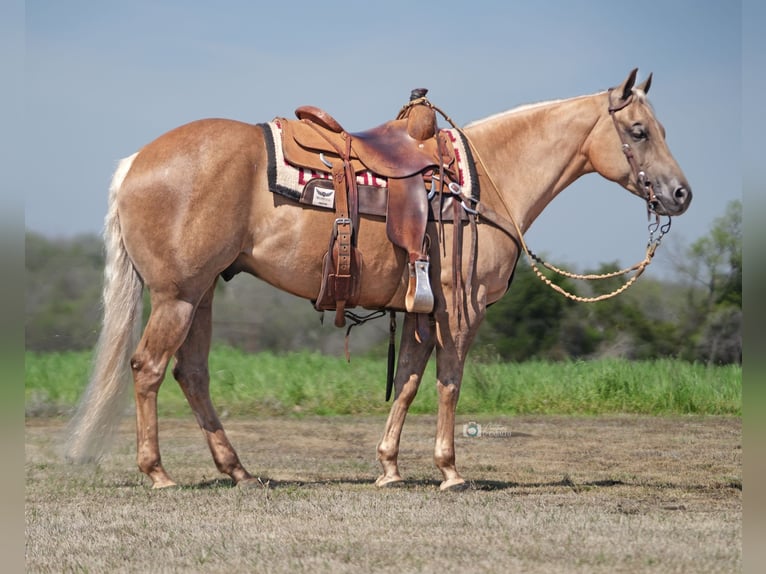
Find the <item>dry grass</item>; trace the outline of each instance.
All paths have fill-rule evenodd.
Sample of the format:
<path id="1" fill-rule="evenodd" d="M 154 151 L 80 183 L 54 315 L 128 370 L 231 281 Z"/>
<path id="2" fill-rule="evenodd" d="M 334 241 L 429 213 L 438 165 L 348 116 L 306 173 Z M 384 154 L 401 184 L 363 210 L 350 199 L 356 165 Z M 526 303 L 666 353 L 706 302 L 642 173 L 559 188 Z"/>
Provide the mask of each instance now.
<path id="1" fill-rule="evenodd" d="M 371 484 L 378 472 L 373 452 L 384 422 L 381 418 L 273 418 L 251 422 L 227 420 L 228 432 L 250 472 L 262 472 L 270 488 L 239 490 L 217 474 L 194 422 L 167 420 L 160 433 L 166 467 L 183 488 L 154 492 L 134 468 L 132 421 L 127 419 L 113 454 L 97 468 L 63 465 L 56 453 L 56 441 L 64 423 L 48 420 L 28 420 L 26 438 L 26 565 L 29 572 L 88 571 L 218 572 L 232 570 L 271 572 L 514 572 L 729 572 L 741 570 L 741 422 L 734 417 L 532 417 L 477 419 L 478 423 L 506 425 L 510 438 L 458 438 L 458 465 L 472 487 L 461 493 L 438 492 L 438 473 L 432 465 L 434 416 L 411 416 L 404 430 L 401 457 L 402 471 L 409 484 L 401 488 L 380 491 Z"/>

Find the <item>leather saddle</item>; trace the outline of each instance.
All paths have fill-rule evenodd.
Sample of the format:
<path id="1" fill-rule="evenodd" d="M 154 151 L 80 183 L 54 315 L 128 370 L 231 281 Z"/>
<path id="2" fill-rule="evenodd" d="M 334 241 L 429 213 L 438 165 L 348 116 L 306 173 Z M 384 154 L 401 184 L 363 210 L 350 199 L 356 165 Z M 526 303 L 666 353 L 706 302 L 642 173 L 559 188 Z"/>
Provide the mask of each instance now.
<path id="1" fill-rule="evenodd" d="M 327 162 L 340 157 L 338 150 L 344 148 L 348 139 L 351 143 L 349 159 L 355 172 L 368 170 L 378 175 L 389 178 L 402 178 L 411 176 L 439 163 L 438 145 L 435 131 L 427 139 L 419 140 L 409 134 L 408 119 L 396 119 L 366 131 L 354 133 L 345 132 L 334 119 L 321 109 L 310 106 L 302 106 L 295 111 L 300 121 L 289 121 L 283 128 L 283 151 L 288 162 L 326 172 L 329 166 Z"/>
<path id="2" fill-rule="evenodd" d="M 432 195 L 457 178 L 454 150 L 446 135 L 438 130 L 435 111 L 424 95 L 428 90 L 413 90 L 409 103 L 403 107 L 396 119 L 366 131 L 349 133 L 330 114 L 314 106 L 301 106 L 296 111 L 297 120 L 280 119 L 284 159 L 292 165 L 332 173 L 336 217 L 324 259 L 322 285 L 314 306 L 319 310 L 336 310 L 335 323 L 339 327 L 345 324 L 345 308 L 357 306 L 363 261 L 356 247 L 359 212 L 359 191 L 356 181 L 356 173 L 368 171 L 387 179 L 388 195 L 386 210 L 386 228 L 389 241 L 408 252 L 409 281 L 405 304 L 408 312 L 427 314 L 433 310 L 434 300 L 429 281 L 428 242 L 426 235 L 429 206 L 429 188 Z"/>

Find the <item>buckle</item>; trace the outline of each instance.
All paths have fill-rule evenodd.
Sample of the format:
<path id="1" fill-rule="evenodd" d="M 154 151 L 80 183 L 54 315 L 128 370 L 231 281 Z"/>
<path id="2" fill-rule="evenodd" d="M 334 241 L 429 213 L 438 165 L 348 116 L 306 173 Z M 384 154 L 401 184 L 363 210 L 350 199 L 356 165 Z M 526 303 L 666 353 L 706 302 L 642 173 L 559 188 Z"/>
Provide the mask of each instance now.
<path id="1" fill-rule="evenodd" d="M 337 236 L 338 230 L 338 225 L 347 225 L 352 226 L 352 221 L 350 218 L 342 217 L 340 218 L 336 218 L 333 225 L 333 234 Z"/>

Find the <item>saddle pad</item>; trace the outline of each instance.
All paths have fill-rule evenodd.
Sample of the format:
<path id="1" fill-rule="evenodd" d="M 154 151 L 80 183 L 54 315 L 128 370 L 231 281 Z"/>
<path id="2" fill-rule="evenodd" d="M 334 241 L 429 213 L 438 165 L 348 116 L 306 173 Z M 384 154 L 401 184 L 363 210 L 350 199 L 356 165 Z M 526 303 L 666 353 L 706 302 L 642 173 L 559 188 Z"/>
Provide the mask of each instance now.
<path id="1" fill-rule="evenodd" d="M 334 195 L 331 184 L 322 187 L 322 193 L 315 192 L 316 183 L 308 189 L 313 193 L 306 193 L 307 184 L 320 180 L 332 181 L 332 173 L 296 167 L 290 164 L 285 160 L 282 149 L 282 132 L 278 119 L 271 122 L 258 124 L 262 129 L 268 150 L 268 165 L 267 170 L 269 191 L 281 195 L 296 201 L 328 209 L 334 209 Z M 453 145 L 461 187 L 473 197 L 478 199 L 479 195 L 478 179 L 468 144 L 460 132 L 453 129 L 443 130 L 447 134 Z M 368 171 L 357 173 L 357 182 L 361 196 L 365 189 L 375 189 L 384 190 L 389 186 L 386 178 Z"/>

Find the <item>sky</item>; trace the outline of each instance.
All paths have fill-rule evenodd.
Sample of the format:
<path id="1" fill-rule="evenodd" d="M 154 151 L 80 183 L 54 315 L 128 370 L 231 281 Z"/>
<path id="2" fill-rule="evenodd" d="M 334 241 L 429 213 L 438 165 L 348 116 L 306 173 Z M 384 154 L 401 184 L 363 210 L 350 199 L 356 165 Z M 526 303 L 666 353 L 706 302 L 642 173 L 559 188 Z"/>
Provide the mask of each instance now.
<path id="1" fill-rule="evenodd" d="M 101 232 L 111 175 L 119 160 L 177 125 L 205 117 L 225 117 L 254 123 L 291 115 L 297 106 L 310 103 L 326 109 L 349 130 L 362 130 L 393 118 L 414 87 L 428 87 L 430 100 L 461 125 L 524 104 L 594 93 L 620 83 L 632 68 L 639 67 L 639 81 L 654 73 L 650 99 L 667 132 L 668 145 L 691 184 L 695 196 L 687 214 L 674 219 L 672 229 L 657 257 L 658 273 L 668 273 L 686 245 L 707 234 L 713 222 L 742 192 L 742 6 L 729 0 L 643 0 L 639 3 L 604 0 L 573 2 L 565 0 L 426 2 L 391 0 L 384 2 L 303 1 L 259 2 L 154 1 L 108 2 L 30 0 L 26 2 L 24 76 L 24 153 L 12 184 L 23 190 L 26 229 L 55 238 Z M 648 233 L 644 202 L 594 174 L 580 179 L 551 203 L 525 236 L 530 249 L 581 271 L 613 260 L 625 266 L 643 259 Z"/>

